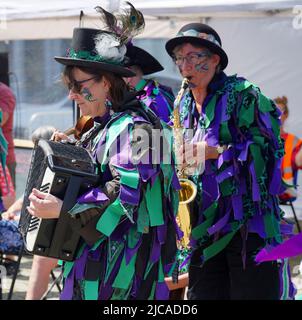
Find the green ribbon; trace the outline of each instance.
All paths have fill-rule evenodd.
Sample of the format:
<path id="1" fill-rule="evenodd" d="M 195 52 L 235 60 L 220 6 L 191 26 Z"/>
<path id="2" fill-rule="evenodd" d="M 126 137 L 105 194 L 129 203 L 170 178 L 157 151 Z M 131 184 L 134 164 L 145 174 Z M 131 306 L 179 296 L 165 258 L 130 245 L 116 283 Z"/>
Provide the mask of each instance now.
<path id="1" fill-rule="evenodd" d="M 86 280 L 84 282 L 84 292 L 85 300 L 98 300 L 98 292 L 99 280 L 92 281 Z"/>
<path id="2" fill-rule="evenodd" d="M 98 221 L 96 227 L 96 229 L 105 235 L 109 237 L 119 223 L 120 219 L 125 213 L 124 214 L 124 209 L 120 202 L 120 198 L 117 198 L 112 204 L 108 206 L 103 214 Z"/>
<path id="3" fill-rule="evenodd" d="M 124 243 L 122 242 L 115 242 L 114 244 L 116 247 L 115 251 L 113 256 L 111 256 L 111 242 L 109 237 L 109 243 L 108 245 L 109 249 L 109 253 L 107 257 L 107 263 L 106 272 L 104 278 L 104 282 L 106 283 L 116 263 L 116 262 L 124 248 Z"/>
<path id="4" fill-rule="evenodd" d="M 116 277 L 112 286 L 115 288 L 123 289 L 127 290 L 132 282 L 135 271 L 135 265 L 137 253 L 135 253 L 128 264 L 127 266 L 126 262 L 126 258 L 124 254 L 124 256 L 118 273 Z"/>
<path id="5" fill-rule="evenodd" d="M 118 136 L 127 128 L 129 124 L 133 124 L 133 120 L 130 116 L 126 114 L 126 115 L 122 116 L 111 124 L 111 125 L 108 129 L 106 136 L 107 139 L 103 156 L 103 159 L 100 161 L 101 165 L 101 170 L 103 173 L 105 169 L 107 164 L 106 163 L 107 155 L 110 148 L 113 142 L 117 141 Z"/>
<path id="6" fill-rule="evenodd" d="M 149 225 L 150 221 L 145 198 L 143 198 L 140 204 L 138 209 L 137 226 L 137 231 L 143 233 L 148 233 L 149 231 Z"/>
<path id="7" fill-rule="evenodd" d="M 68 213 L 72 215 L 73 216 L 79 213 L 83 212 L 92 208 L 102 208 L 103 205 L 98 205 L 95 203 L 87 203 L 79 204 L 81 203 L 77 203 L 73 206 L 74 207 L 70 209 Z"/>
<path id="8" fill-rule="evenodd" d="M 273 238 L 279 234 L 280 230 L 279 231 L 279 226 L 277 220 L 272 212 L 267 212 L 269 213 L 265 213 L 263 218 L 264 218 L 265 231 L 267 236 L 267 238 Z"/>
<path id="9" fill-rule="evenodd" d="M 229 233 L 220 239 L 216 241 L 211 245 L 204 249 L 203 253 L 205 261 L 209 260 L 210 258 L 214 256 L 226 247 L 227 245 L 231 240 L 237 231 L 237 229 Z"/>
<path id="10" fill-rule="evenodd" d="M 253 86 L 253 84 L 246 80 L 245 81 L 241 81 L 234 86 L 236 87 L 234 87 L 237 92 L 240 92 L 246 90 L 248 88 Z"/>
<path id="11" fill-rule="evenodd" d="M 120 173 L 121 177 L 121 181 L 120 179 L 121 184 L 123 184 L 132 188 L 137 189 L 139 182 L 139 174 L 137 170 L 126 170 L 120 167 L 116 167 L 115 165 L 116 170 Z"/>
<path id="12" fill-rule="evenodd" d="M 156 287 L 157 282 L 155 280 L 152 285 L 152 290 L 151 288 L 150 294 L 147 300 L 154 300 Z"/>
<path id="13" fill-rule="evenodd" d="M 215 113 L 215 109 L 217 100 L 217 95 L 214 95 L 211 99 L 209 103 L 207 104 L 205 112 L 205 119 L 204 117 L 205 124 L 205 128 L 208 128 L 210 124 L 214 118 Z"/>
<path id="14" fill-rule="evenodd" d="M 263 173 L 265 169 L 265 164 L 261 151 L 260 146 L 259 146 L 255 144 L 251 144 L 250 146 L 250 150 L 254 160 L 255 168 L 257 179 L 260 179 L 263 175 Z"/>
<path id="15" fill-rule="evenodd" d="M 259 110 L 264 113 L 267 112 L 273 111 L 274 109 L 272 105 L 272 103 L 270 99 L 269 99 L 261 93 L 259 95 Z"/>
<path id="16" fill-rule="evenodd" d="M 140 91 L 141 90 L 146 86 L 147 82 L 145 79 L 141 79 L 136 85 L 135 87 L 136 91 Z"/>
<path id="17" fill-rule="evenodd" d="M 69 52 L 67 57 L 70 58 L 77 59 L 81 59 L 94 62 L 100 62 L 107 63 L 115 65 L 121 65 L 121 63 L 120 62 L 106 59 L 100 55 L 96 54 L 92 54 L 90 53 L 92 52 L 83 50 L 79 51 L 75 51 L 75 50 L 71 48 L 69 51 Z"/>
<path id="18" fill-rule="evenodd" d="M 234 188 L 233 183 L 234 179 L 232 177 L 227 179 L 226 179 L 222 181 L 219 185 L 219 189 L 222 196 L 223 197 L 229 196 L 233 194 Z"/>
<path id="19" fill-rule="evenodd" d="M 232 142 L 232 137 L 230 131 L 228 127 L 228 123 L 227 121 L 222 123 L 221 123 L 220 127 L 220 131 L 219 136 L 224 143 L 228 143 Z"/>
<path id="20" fill-rule="evenodd" d="M 204 211 L 204 215 L 206 219 L 204 222 L 197 226 L 193 229 L 191 234 L 193 238 L 193 239 L 197 240 L 203 237 L 207 233 L 207 229 L 211 226 L 213 222 L 215 217 L 216 211 L 218 204 L 216 200 L 210 207 L 209 207 Z"/>
<path id="21" fill-rule="evenodd" d="M 239 127 L 243 127 L 244 126 L 248 128 L 254 121 L 254 104 L 252 104 L 248 106 L 242 106 L 239 113 Z"/>
<path id="22" fill-rule="evenodd" d="M 164 224 L 163 214 L 162 201 L 161 202 L 162 197 L 161 184 L 159 178 L 160 177 L 157 177 L 152 187 L 150 187 L 150 182 L 147 186 L 145 195 L 146 201 L 146 205 L 149 213 L 150 219 L 150 224 L 152 227 L 155 226 L 159 226 Z"/>

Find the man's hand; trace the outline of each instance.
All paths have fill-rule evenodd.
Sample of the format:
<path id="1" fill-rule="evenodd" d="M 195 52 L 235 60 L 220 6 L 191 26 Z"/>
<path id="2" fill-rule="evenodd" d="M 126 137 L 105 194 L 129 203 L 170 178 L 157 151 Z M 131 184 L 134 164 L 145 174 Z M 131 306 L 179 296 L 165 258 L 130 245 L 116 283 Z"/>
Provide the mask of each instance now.
<path id="1" fill-rule="evenodd" d="M 29 197 L 30 202 L 30 206 L 27 207 L 28 212 L 32 215 L 41 218 L 57 218 L 59 217 L 63 202 L 61 200 L 54 196 L 48 193 L 44 193 L 34 188 L 31 193 Z"/>

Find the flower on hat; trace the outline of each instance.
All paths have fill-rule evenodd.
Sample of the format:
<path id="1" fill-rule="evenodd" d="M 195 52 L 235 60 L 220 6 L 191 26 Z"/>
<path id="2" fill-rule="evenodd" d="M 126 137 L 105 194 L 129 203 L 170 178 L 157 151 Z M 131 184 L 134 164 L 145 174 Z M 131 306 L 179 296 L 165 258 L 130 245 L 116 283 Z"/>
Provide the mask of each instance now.
<path id="1" fill-rule="evenodd" d="M 97 54 L 103 58 L 105 60 L 109 61 L 122 62 L 126 53 L 126 49 L 127 50 L 125 45 L 120 43 L 119 38 L 113 34 L 105 33 L 101 33 L 96 36 L 95 41 L 95 47 Z"/>

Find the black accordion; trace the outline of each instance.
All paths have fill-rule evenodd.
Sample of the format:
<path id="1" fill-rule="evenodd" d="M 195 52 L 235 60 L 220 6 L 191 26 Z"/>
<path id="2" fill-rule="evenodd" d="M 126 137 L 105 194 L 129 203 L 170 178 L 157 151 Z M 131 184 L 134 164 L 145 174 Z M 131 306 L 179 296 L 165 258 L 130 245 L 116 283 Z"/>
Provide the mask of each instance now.
<path id="1" fill-rule="evenodd" d="M 19 225 L 19 229 L 23 237 L 26 250 L 33 254 L 61 259 L 67 261 L 73 261 L 80 241 L 80 235 L 72 229 L 70 219 L 73 219 L 68 212 L 75 204 L 78 197 L 90 188 L 98 184 L 99 177 L 96 173 L 96 167 L 89 153 L 83 147 L 52 141 L 40 140 L 35 146 L 33 150 L 30 167 L 28 175 Z M 63 201 L 62 208 L 58 219 L 43 219 L 32 216 L 28 213 L 27 208 L 31 202 L 27 199 L 33 188 L 38 189 L 43 192 L 49 193 L 57 197 Z"/>

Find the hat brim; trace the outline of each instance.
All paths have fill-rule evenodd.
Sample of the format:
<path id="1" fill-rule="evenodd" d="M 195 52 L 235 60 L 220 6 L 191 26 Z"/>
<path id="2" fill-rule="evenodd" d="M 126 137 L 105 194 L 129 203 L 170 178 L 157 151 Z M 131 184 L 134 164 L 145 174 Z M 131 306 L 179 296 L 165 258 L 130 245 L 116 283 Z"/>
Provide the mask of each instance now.
<path id="1" fill-rule="evenodd" d="M 93 61 L 89 61 L 82 59 L 77 59 L 57 56 L 53 58 L 58 62 L 64 65 L 69 66 L 73 66 L 93 68 L 100 70 L 102 70 L 113 73 L 119 75 L 123 77 L 132 77 L 136 75 L 134 72 L 124 67 L 112 64 L 100 62 Z"/>
<path id="2" fill-rule="evenodd" d="M 129 46 L 127 50 L 126 56 L 128 56 L 130 60 L 128 64 L 125 64 L 129 66 L 137 65 L 141 68 L 144 75 L 148 75 L 154 73 L 164 70 L 164 68 L 155 57 L 154 57 L 148 52 L 143 49 L 136 46 Z"/>
<path id="3" fill-rule="evenodd" d="M 205 39 L 195 37 L 191 36 L 179 36 L 181 37 L 176 37 L 171 39 L 167 41 L 166 46 L 166 50 L 171 57 L 173 57 L 173 51 L 176 46 L 186 43 L 190 43 L 194 45 L 203 46 L 207 48 L 212 52 L 219 55 L 221 59 L 220 61 L 221 69 L 222 70 L 223 70 L 227 67 L 228 63 L 228 59 L 227 55 L 223 49 L 217 45 Z"/>

